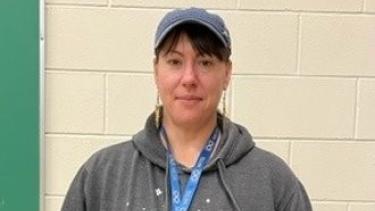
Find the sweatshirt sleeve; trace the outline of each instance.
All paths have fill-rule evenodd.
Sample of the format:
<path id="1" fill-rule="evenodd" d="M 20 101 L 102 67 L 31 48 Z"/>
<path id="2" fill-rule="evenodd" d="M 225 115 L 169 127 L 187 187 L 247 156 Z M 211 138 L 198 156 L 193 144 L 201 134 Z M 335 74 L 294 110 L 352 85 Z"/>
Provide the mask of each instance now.
<path id="1" fill-rule="evenodd" d="M 65 197 L 65 199 L 61 209 L 61 211 L 86 211 L 86 205 L 85 192 L 84 190 L 86 177 L 87 173 L 84 164 L 80 169 L 72 182 L 68 191 Z"/>
<path id="2" fill-rule="evenodd" d="M 278 210 L 281 211 L 312 211 L 312 209 L 309 198 L 302 184 L 298 181 L 298 183 L 292 194 L 282 202 L 281 203 Z"/>

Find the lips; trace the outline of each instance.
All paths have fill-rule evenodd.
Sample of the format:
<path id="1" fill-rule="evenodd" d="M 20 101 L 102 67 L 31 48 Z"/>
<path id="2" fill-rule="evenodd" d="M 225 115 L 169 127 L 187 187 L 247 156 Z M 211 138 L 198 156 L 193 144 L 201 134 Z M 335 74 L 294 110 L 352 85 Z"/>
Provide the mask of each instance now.
<path id="1" fill-rule="evenodd" d="M 181 96 L 177 96 L 176 98 L 177 100 L 190 101 L 201 101 L 202 99 L 203 98 L 193 95 L 183 95 Z"/>

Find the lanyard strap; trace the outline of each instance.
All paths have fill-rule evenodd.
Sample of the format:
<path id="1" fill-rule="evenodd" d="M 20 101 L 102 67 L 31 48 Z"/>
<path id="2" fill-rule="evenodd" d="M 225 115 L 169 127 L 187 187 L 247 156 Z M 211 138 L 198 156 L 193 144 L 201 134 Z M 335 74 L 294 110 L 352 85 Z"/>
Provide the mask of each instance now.
<path id="1" fill-rule="evenodd" d="M 180 184 L 178 173 L 178 167 L 176 161 L 173 156 L 170 150 L 168 150 L 168 163 L 170 172 L 169 176 L 171 187 L 172 201 L 171 199 L 172 205 L 172 211 L 187 211 L 190 206 L 199 184 L 200 178 L 204 167 L 207 163 L 210 157 L 216 143 L 219 137 L 219 130 L 220 129 L 216 128 L 211 135 L 204 148 L 201 152 L 197 162 L 196 163 L 191 172 L 191 174 L 185 187 L 183 194 L 181 189 Z M 166 133 L 164 128 L 162 126 L 162 134 L 166 140 L 167 138 Z"/>

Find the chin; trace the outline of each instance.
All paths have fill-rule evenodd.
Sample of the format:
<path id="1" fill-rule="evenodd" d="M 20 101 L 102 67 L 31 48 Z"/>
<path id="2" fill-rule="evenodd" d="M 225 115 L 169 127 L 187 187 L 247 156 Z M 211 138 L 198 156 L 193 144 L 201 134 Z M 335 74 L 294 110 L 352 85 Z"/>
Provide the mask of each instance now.
<path id="1" fill-rule="evenodd" d="M 200 114 L 196 112 L 187 112 L 185 113 L 175 114 L 173 118 L 176 123 L 183 124 L 193 124 L 197 123 L 202 120 L 202 114 Z"/>
<path id="2" fill-rule="evenodd" d="M 209 111 L 198 109 L 189 110 L 183 109 L 184 110 L 179 110 L 170 115 L 174 122 L 179 125 L 193 126 L 194 125 L 199 124 L 206 121 L 211 117 L 206 114 L 212 113 Z"/>

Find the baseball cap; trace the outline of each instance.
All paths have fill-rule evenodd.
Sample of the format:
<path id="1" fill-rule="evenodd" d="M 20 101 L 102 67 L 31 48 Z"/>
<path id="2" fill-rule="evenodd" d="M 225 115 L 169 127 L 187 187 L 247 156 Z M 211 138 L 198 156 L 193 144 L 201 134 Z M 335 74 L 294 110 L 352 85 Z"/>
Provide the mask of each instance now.
<path id="1" fill-rule="evenodd" d="M 170 31 L 174 29 L 177 26 L 186 23 L 192 23 L 199 24 L 206 27 L 216 35 L 226 48 L 231 49 L 231 40 L 229 32 L 225 25 L 224 21 L 219 15 L 212 13 L 207 12 L 205 9 L 192 7 L 191 8 L 181 9 L 176 9 L 169 12 L 162 18 L 157 28 L 156 35 L 155 33 L 154 49 L 158 48 L 159 46 L 166 37 Z"/>

